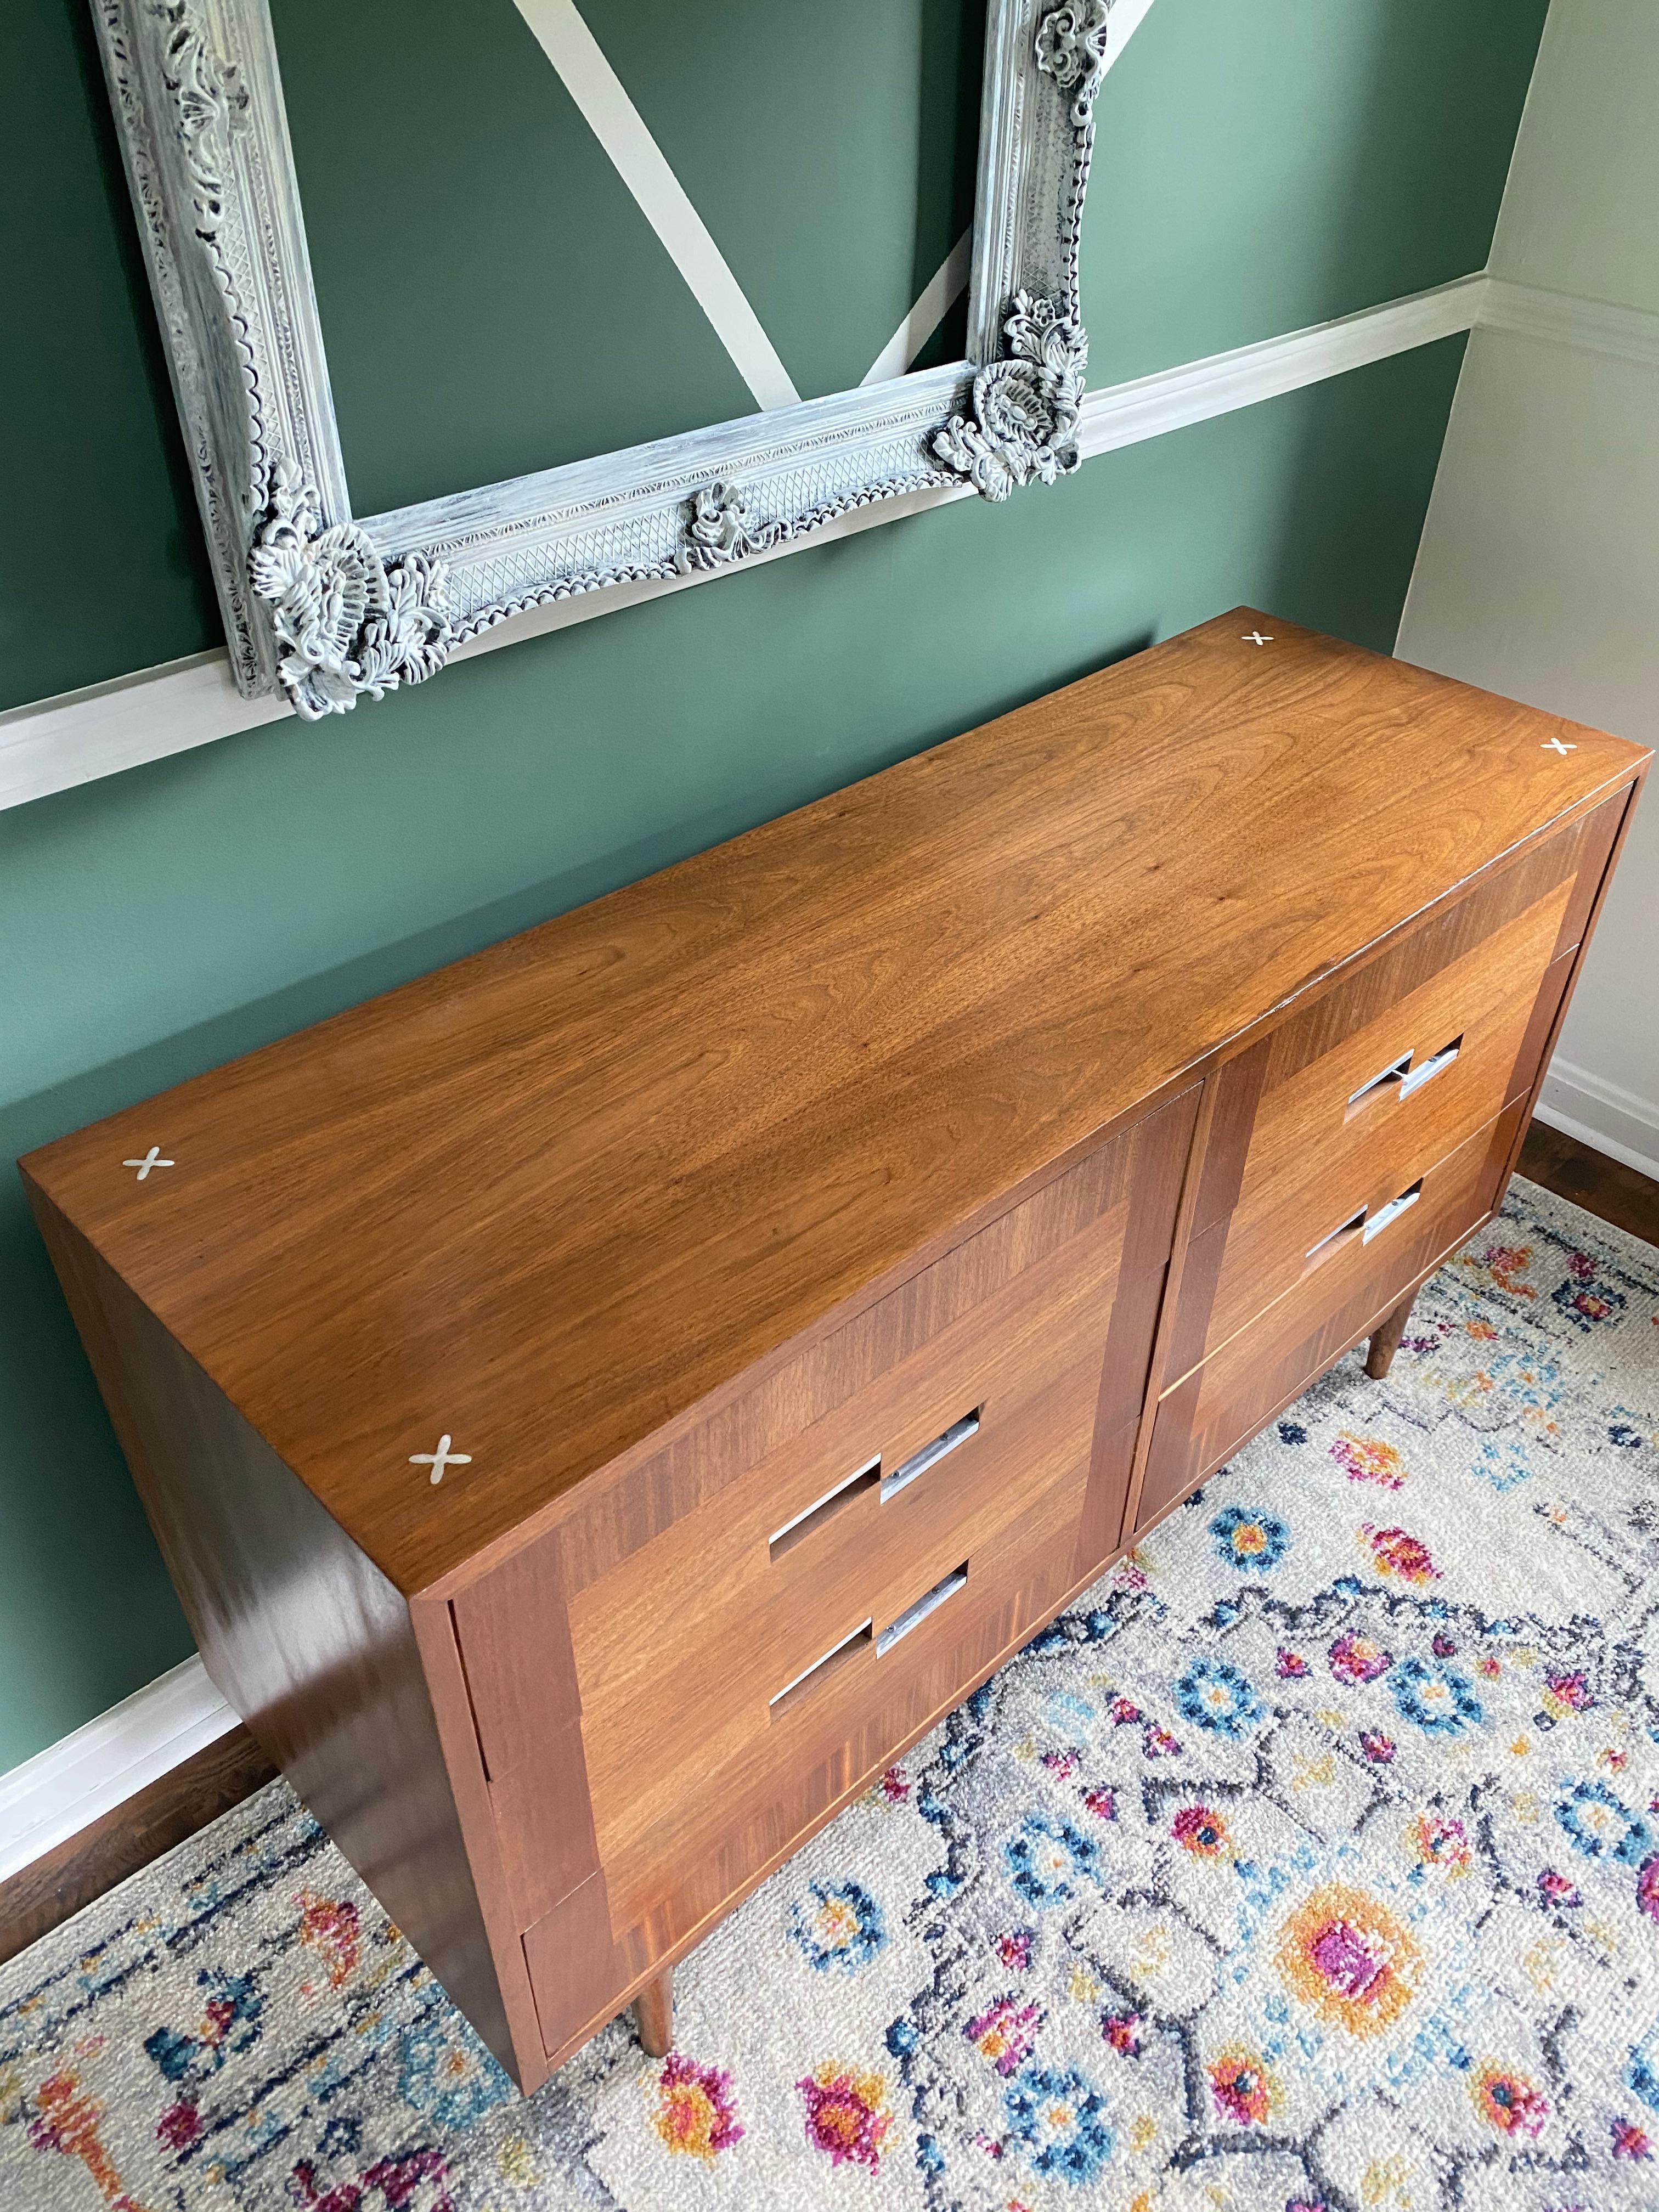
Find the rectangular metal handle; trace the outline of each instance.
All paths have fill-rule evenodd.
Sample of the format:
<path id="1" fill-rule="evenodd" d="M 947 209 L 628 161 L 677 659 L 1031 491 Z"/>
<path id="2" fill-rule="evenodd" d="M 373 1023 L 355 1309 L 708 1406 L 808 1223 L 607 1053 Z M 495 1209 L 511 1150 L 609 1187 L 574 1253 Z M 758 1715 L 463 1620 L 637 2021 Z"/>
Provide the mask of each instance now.
<path id="1" fill-rule="evenodd" d="M 880 1502 L 884 1504 L 921 1475 L 979 1431 L 982 1409 L 977 1407 L 882 1477 L 880 1484 Z"/>
<path id="2" fill-rule="evenodd" d="M 1406 1051 L 1349 1095 L 1346 1119 L 1395 1085 L 1404 1084 L 1415 1048 Z"/>
<path id="3" fill-rule="evenodd" d="M 1400 1097 L 1403 1101 L 1451 1066 L 1459 1057 L 1463 1039 L 1460 1035 L 1418 1067 L 1412 1070 L 1404 1076 L 1400 1085 Z"/>
<path id="4" fill-rule="evenodd" d="M 877 1657 L 884 1656 L 900 1640 L 964 1585 L 968 1576 L 968 1563 L 964 1561 L 902 1613 L 876 1638 Z"/>
<path id="5" fill-rule="evenodd" d="M 1309 1249 L 1305 1255 L 1306 1261 L 1314 1262 L 1327 1254 L 1340 1240 L 1362 1229 L 1366 1218 L 1366 1209 L 1363 1206 Z"/>
<path id="6" fill-rule="evenodd" d="M 1348 1240 L 1358 1231 L 1361 1243 L 1367 1244 L 1418 1201 L 1422 1194 L 1423 1183 L 1421 1179 L 1372 1214 L 1367 1206 L 1359 1208 L 1306 1251 L 1305 1262 L 1310 1265 L 1328 1255 L 1339 1243 Z"/>
<path id="7" fill-rule="evenodd" d="M 1422 1193 L 1423 1185 L 1420 1177 L 1418 1182 L 1365 1220 L 1362 1233 L 1362 1243 L 1368 1243 L 1419 1200 Z"/>
<path id="8" fill-rule="evenodd" d="M 880 1481 L 880 1455 L 876 1455 L 836 1484 L 831 1489 L 774 1533 L 769 1540 L 769 1557 L 775 1561 L 813 1533 L 842 1508 Z"/>
<path id="9" fill-rule="evenodd" d="M 775 1720 L 817 1687 L 830 1674 L 871 1642 L 872 1622 L 868 1617 L 861 1624 L 786 1684 L 769 1702 L 770 1717 Z"/>
<path id="10" fill-rule="evenodd" d="M 979 1431 L 983 1407 L 971 1410 L 884 1476 L 880 1454 L 869 1459 L 775 1531 L 769 1540 L 769 1557 L 775 1561 L 817 1530 L 831 1517 L 871 1487 L 879 1486 L 879 1502 L 884 1504 Z"/>

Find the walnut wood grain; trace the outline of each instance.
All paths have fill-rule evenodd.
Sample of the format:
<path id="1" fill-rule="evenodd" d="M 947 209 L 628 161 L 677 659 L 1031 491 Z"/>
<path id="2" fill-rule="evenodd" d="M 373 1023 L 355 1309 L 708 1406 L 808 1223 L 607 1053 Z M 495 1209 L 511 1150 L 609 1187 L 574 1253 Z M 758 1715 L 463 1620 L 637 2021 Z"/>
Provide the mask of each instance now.
<path id="1" fill-rule="evenodd" d="M 1572 882 L 1571 874 L 1527 905 L 1524 863 L 1275 1030 L 1265 1063 L 1243 1070 L 1254 1097 L 1250 1135 L 1233 1210 L 1196 1240 L 1188 1261 L 1170 1369 L 1178 1376 L 1216 1348 L 1299 1279 L 1311 1248 L 1361 1208 L 1383 1206 L 1534 1083 L 1544 1029 L 1562 986 L 1547 966 Z M 1352 1095 L 1410 1053 L 1417 1067 L 1454 1044 L 1456 1059 L 1409 1096 L 1396 1081 L 1379 1083 L 1355 1106 Z M 1572 831 L 1542 848 L 1537 860 L 1574 858 Z M 1233 1072 L 1230 1066 L 1217 1078 L 1224 1098 Z"/>
<path id="2" fill-rule="evenodd" d="M 36 1191 L 36 1214 L 210 1677 L 394 1918 L 503 2063 L 532 2082 L 540 2079 L 528 1990 L 512 1930 L 492 1945 L 406 1602 L 73 1227 Z"/>
<path id="3" fill-rule="evenodd" d="M 1231 1455 L 1376 1320 L 1392 1310 L 1501 1202 L 1513 1138 L 1524 1116 L 1526 1101 L 1518 1101 L 1424 1176 L 1421 1201 L 1366 1246 L 1356 1238 L 1312 1272 L 1159 1399 L 1137 1524 L 1141 1531 Z"/>
<path id="4" fill-rule="evenodd" d="M 1099 1571 L 1132 1519 L 1142 1527 L 1399 1300 L 1498 1194 L 1645 763 L 1644 750 L 1550 718 L 1243 611 L 766 828 L 42 1150 L 24 1176 L 210 1672 L 526 2089 L 631 1997 L 659 2039 L 665 1973 L 695 1940 Z M 1402 1020 L 1425 1052 L 1453 1015 L 1473 1042 L 1425 1110 L 1346 1138 L 1326 1127 L 1349 1070 Z M 1310 1270 L 1295 1245 L 1328 1196 L 1381 1200 L 1420 1165 L 1424 1199 L 1371 1248 L 1347 1239 Z M 973 1410 L 980 1427 L 885 1504 L 873 1480 Z M 876 1635 L 929 1588 L 951 1593 L 888 1650 Z M 462 1455 L 435 1486 L 412 1458 L 447 1437 Z M 1174 1382 L 1187 1316 L 1200 1301 L 1200 1365 Z M 172 1164 L 139 1181 L 123 1164 L 158 1143 Z M 1303 1081 L 1319 1139 L 1280 1107 Z"/>
<path id="5" fill-rule="evenodd" d="M 613 1938 L 604 1874 L 597 1870 L 549 1911 L 525 1936 L 523 1950 L 538 2014 L 544 2064 L 556 2065 L 629 2001 L 634 1991 L 672 1967 L 635 1942 Z"/>
<path id="6" fill-rule="evenodd" d="M 45 1148 L 27 1170 L 394 1584 L 407 1594 L 431 1585 L 560 1493 L 971 1218 L 1009 1189 L 1464 885 L 1471 876 L 1634 775 L 1641 749 L 1242 610 L 767 827 Z M 408 1465 L 447 1431 L 473 1457 L 434 1498 Z M 139 1183 L 118 1164 L 155 1142 L 179 1164 Z"/>
<path id="7" fill-rule="evenodd" d="M 842 1455 L 854 1454 L 881 1408 L 882 1378 L 896 1376 L 902 1395 L 908 1363 L 1035 1267 L 1127 1204 L 1120 1235 L 1124 1273 L 1138 1284 L 1163 1267 L 1195 1100 L 1188 1093 L 1105 1144 L 812 1346 L 647 1459 L 605 1470 L 582 1486 L 579 1509 L 458 1590 L 453 1600 L 488 1769 L 497 1783 L 530 1756 L 545 1754 L 551 1715 L 574 1715 L 579 1703 L 564 1612 L 569 1599 L 661 1533 L 715 1501 L 765 1461 L 777 1471 L 770 1523 L 776 1528 L 830 1484 L 836 1462 L 814 1473 L 834 1437 Z M 1145 1294 L 1126 1304 L 1121 1320 L 1107 1285 L 1097 1317 L 1110 1356 L 1101 1363 L 1103 1431 L 1109 1434 L 1134 1416 L 1146 1365 L 1140 1342 L 1152 1326 Z M 881 1443 L 898 1455 L 926 1441 L 933 1412 L 913 1409 Z M 790 1447 L 810 1431 L 817 1458 L 789 1460 Z M 1103 1522 L 1112 1518 L 1109 1499 L 1099 1506 Z"/>
<path id="8" fill-rule="evenodd" d="M 673 2045 L 673 1978 L 672 1967 L 663 1971 L 641 1990 L 634 2002 L 636 2027 L 641 2046 L 647 2055 L 658 2058 L 666 2057 Z"/>
<path id="9" fill-rule="evenodd" d="M 793 1763 L 781 1773 L 734 1769 L 732 1801 L 721 1806 L 703 1796 L 675 1814 L 683 1851 L 678 1877 L 671 1888 L 659 1888 L 636 1861 L 627 1872 L 650 1891 L 650 1904 L 637 1900 L 643 1915 L 607 1944 L 610 1929 L 629 1920 L 629 1900 L 611 1899 L 603 1873 L 591 1877 L 592 1893 L 574 1892 L 526 1935 L 526 1948 L 550 2057 L 556 2061 L 627 1997 L 631 1978 L 675 1956 L 862 1788 L 1050 1618 L 1071 1590 L 1075 1514 L 1066 1516 L 1064 1497 L 1052 1488 L 1021 1540 L 1022 1579 L 1016 1583 L 1006 1569 L 948 1601 L 901 1646 L 905 1663 L 878 1699 L 863 1704 L 850 1726 L 845 1711 L 808 1703 Z M 604 2009 L 596 2000 L 590 1960 L 602 1961 L 614 1977 Z"/>
<path id="10" fill-rule="evenodd" d="M 1386 1201 L 1443 1152 L 1535 1084 L 1626 805 L 1623 793 L 1571 829 L 1495 872 L 1435 919 L 1379 954 L 1218 1070 L 1214 1130 L 1203 1162 L 1200 1196 L 1164 1370 L 1164 1388 L 1190 1370 L 1294 1280 L 1309 1243 L 1359 1206 Z M 1456 1035 L 1463 1047 L 1455 1065 L 1408 1101 L 1389 1088 L 1350 1115 L 1350 1092 L 1407 1050 L 1420 1060 Z"/>
<path id="11" fill-rule="evenodd" d="M 1605 801 L 1584 819 L 1578 847 L 1578 864 L 1572 890 L 1555 949 L 1557 957 L 1589 941 L 1614 866 L 1630 826 L 1633 807 L 1641 790 L 1640 773 L 1634 787 Z"/>
<path id="12" fill-rule="evenodd" d="M 1365 1364 L 1367 1375 L 1373 1380 L 1384 1380 L 1389 1375 L 1414 1305 L 1417 1293 L 1415 1288 L 1370 1329 Z"/>
<path id="13" fill-rule="evenodd" d="M 1620 805 L 1605 801 L 1600 812 L 1612 824 L 1613 833 L 1607 844 L 1606 864 L 1592 890 L 1584 884 L 1588 871 L 1581 872 L 1580 888 L 1589 898 L 1589 910 L 1583 921 L 1577 952 L 1570 963 L 1559 956 L 1553 968 L 1557 975 L 1565 967 L 1566 975 L 1542 1042 L 1539 1057 L 1540 1079 L 1528 1104 L 1528 1117 L 1559 1039 L 1578 981 L 1583 975 L 1589 941 L 1603 908 L 1642 793 L 1649 763 L 1644 762 Z M 1524 1139 L 1528 1116 L 1523 1118 L 1515 1133 L 1504 1181 L 1512 1174 Z M 1565 939 L 1575 918 L 1571 909 L 1562 931 Z"/>
<path id="14" fill-rule="evenodd" d="M 1278 1379 L 1294 1373 L 1302 1377 L 1285 1388 L 1277 1401 L 1264 1403 L 1251 1434 L 1260 1433 L 1302 1395 L 1309 1385 L 1303 1364 L 1309 1357 L 1317 1360 L 1315 1374 L 1327 1370 L 1380 1327 L 1392 1307 L 1355 1319 L 1363 1308 L 1358 1301 L 1354 1301 L 1329 1318 L 1294 1358 L 1282 1362 Z M 1166 1488 L 1159 1504 L 1144 1503 L 1137 1525 L 1136 1543 L 1141 1542 L 1152 1528 L 1189 1499 L 1207 1475 L 1178 1488 Z M 1452 1254 L 1449 1249 L 1423 1267 L 1403 1300 L 1395 1299 L 1393 1304 L 1413 1303 L 1425 1285 Z M 1458 1241 L 1465 1241 L 1493 1218 L 1496 1207 L 1468 1224 Z"/>
<path id="15" fill-rule="evenodd" d="M 721 1919 L 874 1780 L 883 1771 L 879 1765 L 844 1774 L 834 1792 L 818 1802 L 803 1826 L 791 1833 L 733 1890 L 712 1902 L 648 1963 L 629 1943 L 613 1943 L 604 1955 L 612 1978 L 606 1983 L 594 1972 L 592 1936 L 605 1925 L 606 1907 L 592 1910 L 574 1894 L 526 1936 L 525 1947 L 539 2002 L 544 1987 L 550 2011 L 569 2005 L 574 1984 L 599 1990 L 586 2017 L 570 2008 L 568 2027 L 559 2040 L 548 2040 L 547 2066 L 556 2067 L 672 1962 L 685 1958 Z M 1034 1632 L 1018 1619 L 1002 1645 L 981 1649 L 973 1673 L 950 1686 L 932 1708 L 915 1713 L 908 1732 L 886 1758 L 900 1759 L 949 1712 L 1020 1650 Z M 1051 1593 L 1044 1600 L 1044 1616 L 1051 1619 L 1079 1596 L 1097 1577 L 1095 1570 Z"/>
<path id="16" fill-rule="evenodd" d="M 924 1626 L 880 1660 L 868 1642 L 829 1679 L 804 1686 L 786 1722 L 771 1717 L 770 1699 L 867 1618 L 877 1632 L 964 1560 L 969 1584 L 941 1611 L 936 1636 L 959 1641 L 1040 1579 L 1069 1583 L 1085 1504 L 1100 1518 L 1098 1565 L 1115 1547 L 1171 1224 L 1197 1101 L 1190 1092 L 1108 1145 L 709 1425 L 614 1484 L 591 1484 L 593 1504 L 456 1596 L 454 1608 L 490 1774 L 498 1831 L 522 1925 L 539 1919 L 603 1863 L 617 1929 L 648 1918 L 658 1931 L 685 1923 L 681 1869 L 717 1853 L 734 1881 L 781 1832 L 777 1808 L 799 1767 L 842 1772 L 848 1730 L 862 1729 L 866 1765 L 890 1751 L 867 1709 L 882 1706 L 902 1730 L 912 1708 L 890 1686 L 919 1668 L 934 1691 L 936 1632 Z M 874 1481 L 854 1482 L 775 1552 L 769 1539 L 872 1462 L 889 1473 L 970 1412 L 981 1421 L 975 1434 L 884 1503 Z M 553 1713 L 525 1689 L 563 1684 Z M 557 1716 L 580 1710 L 580 1741 Z M 1050 1577 L 1054 1545 L 1071 1553 Z"/>
<path id="17" fill-rule="evenodd" d="M 1096 1252 L 1063 1250 L 930 1347 L 851 1440 L 826 1435 L 823 1450 L 796 1468 L 787 1492 L 764 1464 L 750 1484 L 684 1519 L 580 1593 L 571 1607 L 586 1770 L 613 1910 L 642 1919 L 693 1863 L 781 1796 L 797 1767 L 830 1757 L 875 1706 L 898 1708 L 891 1686 L 931 1663 L 936 1643 L 993 1611 L 1060 1553 L 1057 1588 L 1069 1581 L 1092 1448 L 1101 1364 L 1100 1276 L 1115 1267 L 1116 1237 L 1101 1236 Z M 906 1402 L 928 1409 L 883 1459 L 890 1467 L 961 1416 L 982 1408 L 979 1432 L 884 1504 L 873 1486 L 804 1544 L 769 1559 L 768 1531 L 863 1459 Z M 874 1638 L 963 1564 L 966 1585 L 883 1657 Z M 784 1714 L 770 1702 L 863 1625 L 869 1632 L 828 1680 L 803 1682 Z"/>
<path id="18" fill-rule="evenodd" d="M 1139 1413 L 1130 1445 L 1129 1464 L 1119 1538 L 1125 1546 L 1133 1543 L 1158 1402 L 1170 1367 L 1171 1345 L 1182 1302 L 1185 1272 L 1191 1254 L 1207 1163 L 1214 1149 L 1236 1150 L 1242 1163 L 1243 1141 L 1217 1119 L 1218 1069 L 1212 1066 L 1201 1088 L 1175 1219 L 1171 1250 Z M 1236 1186 L 1237 1177 L 1231 1166 L 1225 1170 Z M 1080 1554 L 1079 1567 L 1086 1566 L 1086 1554 Z"/>

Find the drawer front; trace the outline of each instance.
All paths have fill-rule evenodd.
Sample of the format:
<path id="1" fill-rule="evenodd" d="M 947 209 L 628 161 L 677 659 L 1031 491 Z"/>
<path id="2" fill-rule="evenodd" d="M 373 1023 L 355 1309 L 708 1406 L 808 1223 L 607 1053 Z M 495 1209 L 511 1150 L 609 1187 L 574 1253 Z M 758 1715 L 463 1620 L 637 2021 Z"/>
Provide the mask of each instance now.
<path id="1" fill-rule="evenodd" d="M 968 1523 L 909 1576 L 881 1575 L 887 1595 L 837 1646 L 793 1634 L 771 1646 L 790 1652 L 765 1668 L 728 1644 L 724 1677 L 705 1664 L 677 1680 L 666 1666 L 652 1670 L 647 1694 L 655 1701 L 633 1717 L 605 1709 L 584 1735 L 592 1759 L 608 1762 L 592 1784 L 602 1870 L 526 1931 L 525 1948 L 546 2046 L 554 2057 L 613 2010 L 629 1981 L 726 1910 L 746 1887 L 800 1844 L 849 1794 L 874 1779 L 893 1756 L 1048 1618 L 1074 1585 L 1073 1550 L 1087 1467 L 1088 1397 L 1098 1362 L 1057 1382 L 1048 1413 L 1004 1438 L 1024 1460 L 1010 1475 L 1024 1510 L 970 1513 Z M 678 1723 L 699 1737 L 698 1755 L 682 1756 Z M 775 1693 L 816 1659 L 824 1662 L 773 1705 Z M 698 1728 L 699 1707 L 723 1713 L 713 1728 Z M 1122 1432 L 1121 1458 L 1127 1470 L 1135 1431 Z M 836 1620 L 845 1637 L 850 1610 L 843 1605 Z"/>
<path id="2" fill-rule="evenodd" d="M 643 1465 L 592 1480 L 566 1522 L 454 1599 L 453 1613 L 488 1774 L 504 1870 L 531 1956 L 548 1960 L 538 1999 L 550 2051 L 590 2025 L 599 2005 L 575 2019 L 594 1986 L 617 1991 L 753 1880 L 1028 1632 L 1116 1547 L 1197 1091 L 1154 1113 Z"/>
<path id="3" fill-rule="evenodd" d="M 1323 1243 L 1362 1212 L 1376 1212 L 1534 1085 L 1551 1022 L 1571 969 L 1571 951 L 1605 859 L 1607 825 L 1596 817 L 1560 836 L 1288 1020 L 1221 1071 L 1215 1121 L 1166 1374 L 1181 1376 L 1297 1284 Z"/>
<path id="4" fill-rule="evenodd" d="M 1456 1247 L 1497 1205 L 1527 1103 L 1520 1099 L 1422 1177 L 1420 1193 L 1366 1242 L 1361 1231 L 1339 1242 L 1294 1289 L 1161 1396 L 1135 1525 L 1142 1529 L 1249 1439 L 1403 1297 L 1417 1279 Z"/>
<path id="5" fill-rule="evenodd" d="M 969 1681 L 989 1621 L 1006 1642 L 1070 1587 L 1092 1449 L 1103 1351 L 1098 1313 L 1115 1266 L 1115 1238 L 1103 1236 L 1088 1255 L 1057 1255 L 953 1329 L 783 1466 L 765 1466 L 576 1596 L 570 1609 L 590 1798 L 613 1911 L 632 1920 L 678 1884 L 684 1863 L 724 1850 L 747 1863 L 804 1770 L 853 1776 L 890 1751 L 915 1722 Z M 826 1506 L 787 1525 L 837 1484 Z"/>

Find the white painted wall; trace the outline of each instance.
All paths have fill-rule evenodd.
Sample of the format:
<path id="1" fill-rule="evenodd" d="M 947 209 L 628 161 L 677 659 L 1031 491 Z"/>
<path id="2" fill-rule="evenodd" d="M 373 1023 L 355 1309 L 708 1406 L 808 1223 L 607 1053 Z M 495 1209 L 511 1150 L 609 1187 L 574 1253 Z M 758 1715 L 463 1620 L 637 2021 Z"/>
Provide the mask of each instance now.
<path id="1" fill-rule="evenodd" d="M 1646 742 L 1659 743 L 1659 6 L 1655 0 L 1553 0 L 1500 215 L 1491 267 L 1504 311 L 1471 337 L 1398 641 L 1401 656 Z M 1643 799 L 1541 1098 L 1540 1117 L 1659 1176 L 1659 791 Z"/>
<path id="2" fill-rule="evenodd" d="M 1659 11 L 1650 0 L 1553 0 L 1488 264 L 1494 276 L 1579 296 L 1659 311 Z"/>

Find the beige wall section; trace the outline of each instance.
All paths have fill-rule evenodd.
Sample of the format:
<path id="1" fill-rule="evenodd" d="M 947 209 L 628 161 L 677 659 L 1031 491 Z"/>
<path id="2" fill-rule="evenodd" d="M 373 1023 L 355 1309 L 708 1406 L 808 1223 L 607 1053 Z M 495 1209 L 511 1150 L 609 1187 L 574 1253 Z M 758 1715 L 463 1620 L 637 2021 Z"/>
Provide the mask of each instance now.
<path id="1" fill-rule="evenodd" d="M 1553 0 L 1503 202 L 1490 264 L 1492 274 L 1551 290 L 1659 312 L 1659 7 L 1651 0 Z"/>
<path id="2" fill-rule="evenodd" d="M 1653 109 L 1659 82 L 1659 6 L 1655 0 L 1553 0 L 1503 205 L 1491 266 L 1493 276 L 1550 291 L 1583 342 L 1547 340 L 1498 329 L 1476 331 L 1466 358 L 1396 648 L 1406 658 L 1650 743 L 1659 741 L 1659 136 Z M 1659 793 L 1644 799 L 1543 1093 L 1540 1116 L 1659 1176 Z M 1636 318 L 1574 317 L 1573 300 L 1643 311 Z"/>

